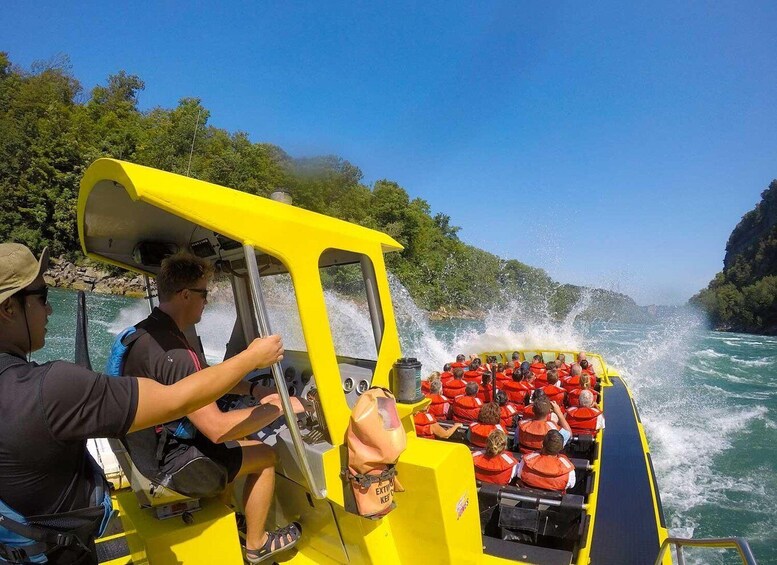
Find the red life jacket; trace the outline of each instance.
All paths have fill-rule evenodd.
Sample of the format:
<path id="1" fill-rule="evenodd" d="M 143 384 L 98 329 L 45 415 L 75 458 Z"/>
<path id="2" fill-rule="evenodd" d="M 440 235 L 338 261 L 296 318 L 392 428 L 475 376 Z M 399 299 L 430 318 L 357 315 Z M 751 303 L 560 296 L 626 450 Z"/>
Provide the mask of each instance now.
<path id="1" fill-rule="evenodd" d="M 426 380 L 422 380 L 421 383 L 421 390 L 422 394 L 427 395 L 430 393 L 430 381 Z"/>
<path id="2" fill-rule="evenodd" d="M 447 418 L 450 407 L 449 399 L 444 396 L 435 394 L 429 396 L 431 403 L 427 411 L 438 420 L 443 420 Z"/>
<path id="3" fill-rule="evenodd" d="M 416 433 L 419 438 L 429 438 L 434 439 L 434 435 L 431 429 L 432 424 L 436 423 L 435 417 L 431 414 L 427 412 L 419 412 L 414 415 L 414 420 Z"/>
<path id="4" fill-rule="evenodd" d="M 490 383 L 487 385 L 480 385 L 477 395 L 477 397 L 484 403 L 493 401 L 493 393 L 492 384 Z"/>
<path id="5" fill-rule="evenodd" d="M 563 406 L 566 392 L 563 388 L 556 385 L 548 385 L 542 388 L 545 393 L 549 401 L 555 401 L 559 406 Z"/>
<path id="6" fill-rule="evenodd" d="M 482 379 L 482 374 L 475 370 L 469 370 L 464 373 L 463 377 L 463 381 L 470 382 L 475 382 L 480 384 Z"/>
<path id="7" fill-rule="evenodd" d="M 528 404 L 530 405 L 526 405 L 523 411 L 523 419 L 527 419 L 534 418 L 534 408 L 533 404 Z M 546 420 L 555 423 L 553 419 L 554 414 L 552 412 L 547 415 Z"/>
<path id="8" fill-rule="evenodd" d="M 459 368 L 464 368 L 468 367 L 468 364 L 463 362 L 451 362 L 450 365 L 452 369 Z"/>
<path id="9" fill-rule="evenodd" d="M 480 408 L 483 404 L 481 400 L 476 397 L 471 397 L 464 395 L 462 395 L 454 399 L 453 408 L 453 420 L 456 422 L 460 422 L 465 423 L 477 420 L 479 414 Z"/>
<path id="10" fill-rule="evenodd" d="M 496 429 L 498 429 L 505 432 L 505 429 L 499 424 L 494 425 L 477 422 L 469 426 L 469 438 L 471 444 L 478 447 L 485 448 L 487 444 L 487 439 L 490 433 Z"/>
<path id="11" fill-rule="evenodd" d="M 475 451 L 473 455 L 476 479 L 486 482 L 502 485 L 506 485 L 511 479 L 514 467 L 517 465 L 517 461 L 511 453 L 504 451 L 498 455 L 490 457 L 480 451 Z"/>
<path id="12" fill-rule="evenodd" d="M 545 436 L 549 430 L 559 430 L 555 423 L 547 420 L 524 419 L 518 424 L 519 436 L 519 448 L 522 453 L 528 453 L 534 451 L 539 451 L 542 447 L 543 441 Z"/>
<path id="13" fill-rule="evenodd" d="M 597 424 L 598 417 L 603 412 L 597 408 L 591 407 L 571 407 L 566 415 L 566 419 L 571 429 L 573 434 L 592 434 L 595 438 L 598 433 Z"/>
<path id="14" fill-rule="evenodd" d="M 522 414 L 524 406 L 520 405 L 517 406 L 512 403 L 508 402 L 508 403 L 500 407 L 500 418 L 502 426 L 506 428 L 512 428 L 514 416 L 518 414 Z"/>
<path id="15" fill-rule="evenodd" d="M 571 370 L 571 366 L 565 363 L 564 363 L 558 367 L 557 370 L 559 377 L 567 376 L 569 375 Z"/>
<path id="16" fill-rule="evenodd" d="M 498 388 L 503 388 L 503 385 L 507 382 L 511 382 L 512 380 L 510 376 L 512 373 L 511 371 L 509 375 L 506 373 L 497 372 L 495 376 L 496 382 Z"/>
<path id="17" fill-rule="evenodd" d="M 545 364 L 540 362 L 535 362 L 530 365 L 530 369 L 532 373 L 539 377 L 540 375 L 544 375 L 547 369 Z"/>
<path id="18" fill-rule="evenodd" d="M 569 406 L 579 406 L 579 397 L 584 389 L 578 388 L 569 392 L 567 397 Z M 595 403 L 598 403 L 599 396 L 598 392 L 590 388 L 586 390 L 589 390 L 593 395 Z"/>
<path id="19" fill-rule="evenodd" d="M 464 393 L 467 383 L 462 380 L 458 379 L 453 379 L 443 384 L 443 395 L 450 399 L 460 395 Z"/>
<path id="20" fill-rule="evenodd" d="M 542 374 L 537 374 L 535 379 L 532 383 L 535 389 L 539 389 L 548 386 L 547 373 L 540 373 Z"/>
<path id="21" fill-rule="evenodd" d="M 526 396 L 529 391 L 532 390 L 532 385 L 525 381 L 508 381 L 501 387 L 507 395 L 509 401 L 517 404 L 521 404 L 525 403 Z"/>
<path id="22" fill-rule="evenodd" d="M 519 478 L 528 487 L 565 492 L 570 472 L 574 472 L 574 466 L 568 458 L 562 454 L 556 455 L 543 455 L 537 452 L 528 454 L 523 457 L 523 467 Z"/>
<path id="23" fill-rule="evenodd" d="M 591 375 L 590 376 L 595 378 L 596 375 L 592 365 L 588 365 L 590 366 L 586 369 L 585 369 L 581 371 L 585 374 Z"/>
<path id="24" fill-rule="evenodd" d="M 440 373 L 440 379 L 443 384 L 454 378 L 453 373 L 451 372 L 444 372 L 446 371 Z"/>
<path id="25" fill-rule="evenodd" d="M 562 384 L 565 389 L 570 392 L 580 387 L 580 376 L 570 376 L 562 380 Z"/>
<path id="26" fill-rule="evenodd" d="M 514 371 L 514 369 L 512 368 L 507 368 L 504 371 L 504 373 L 507 377 L 511 377 Z"/>

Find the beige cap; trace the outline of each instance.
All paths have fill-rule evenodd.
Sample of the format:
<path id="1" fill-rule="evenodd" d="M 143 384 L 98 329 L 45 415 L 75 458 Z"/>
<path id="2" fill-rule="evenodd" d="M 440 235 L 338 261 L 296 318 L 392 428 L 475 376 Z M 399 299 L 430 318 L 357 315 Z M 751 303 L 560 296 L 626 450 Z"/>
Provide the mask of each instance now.
<path id="1" fill-rule="evenodd" d="M 27 246 L 15 243 L 1 243 L 0 248 L 0 303 L 29 285 L 48 268 L 49 258 L 48 248 L 44 248 L 38 261 Z"/>

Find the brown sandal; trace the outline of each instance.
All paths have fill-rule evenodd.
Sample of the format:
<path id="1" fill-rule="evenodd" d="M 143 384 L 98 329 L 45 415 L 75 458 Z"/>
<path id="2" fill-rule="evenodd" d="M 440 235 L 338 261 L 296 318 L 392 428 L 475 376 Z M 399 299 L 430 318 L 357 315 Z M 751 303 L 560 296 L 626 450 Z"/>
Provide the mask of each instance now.
<path id="1" fill-rule="evenodd" d="M 298 522 L 293 522 L 288 525 L 268 533 L 266 542 L 259 549 L 248 549 L 243 546 L 244 560 L 248 563 L 252 565 L 257 564 L 274 555 L 292 548 L 300 541 L 302 529 Z"/>

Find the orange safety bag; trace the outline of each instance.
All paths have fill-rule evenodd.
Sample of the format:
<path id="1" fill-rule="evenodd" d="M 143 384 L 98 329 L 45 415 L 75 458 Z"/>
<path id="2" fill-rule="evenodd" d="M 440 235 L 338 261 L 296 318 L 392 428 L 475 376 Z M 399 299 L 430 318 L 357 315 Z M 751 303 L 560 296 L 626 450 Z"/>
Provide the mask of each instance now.
<path id="1" fill-rule="evenodd" d="M 393 499 L 394 491 L 403 491 L 397 479 L 395 466 L 399 456 L 406 448 L 406 434 L 401 424 L 394 397 L 389 390 L 375 387 L 362 394 L 353 409 L 346 434 L 346 441 L 348 452 L 348 467 L 342 473 L 351 486 L 359 515 L 373 519 L 378 519 L 389 513 L 395 506 Z"/>

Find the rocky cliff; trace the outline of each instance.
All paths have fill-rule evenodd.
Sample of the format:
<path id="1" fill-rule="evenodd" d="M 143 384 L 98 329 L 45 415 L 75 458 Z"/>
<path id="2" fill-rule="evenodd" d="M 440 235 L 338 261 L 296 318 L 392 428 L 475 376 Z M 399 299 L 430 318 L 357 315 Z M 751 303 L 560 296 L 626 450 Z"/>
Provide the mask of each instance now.
<path id="1" fill-rule="evenodd" d="M 707 287 L 691 299 L 691 303 L 698 305 L 704 309 L 717 329 L 777 335 L 777 179 L 762 194 L 762 199 L 753 210 L 745 214 L 733 231 L 727 243 L 723 271 L 717 274 Z"/>

